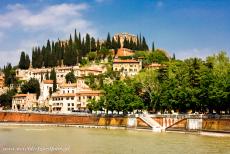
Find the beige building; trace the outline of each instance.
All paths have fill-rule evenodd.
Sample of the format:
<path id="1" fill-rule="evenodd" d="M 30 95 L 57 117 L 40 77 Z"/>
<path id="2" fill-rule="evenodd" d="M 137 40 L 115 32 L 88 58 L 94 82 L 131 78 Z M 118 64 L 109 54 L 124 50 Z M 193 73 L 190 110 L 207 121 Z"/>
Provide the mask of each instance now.
<path id="1" fill-rule="evenodd" d="M 61 67 L 55 67 L 55 68 L 57 79 L 58 82 L 63 83 L 65 82 L 65 78 L 66 74 L 67 74 L 73 70 L 75 75 L 75 76 L 80 77 L 86 76 L 90 74 L 92 74 L 97 75 L 105 72 L 107 68 L 101 65 L 95 65 L 97 66 L 83 67 L 76 66 L 68 67 L 69 66 Z M 16 69 L 16 75 L 17 79 L 22 80 L 28 81 L 31 78 L 36 78 L 40 83 L 42 79 L 46 79 L 45 77 L 47 73 L 47 71 L 50 76 L 51 68 L 39 68 L 41 69 L 35 68 L 30 68 L 27 70 Z"/>
<path id="2" fill-rule="evenodd" d="M 1 71 L 0 74 L 0 88 L 1 90 L 4 86 L 4 80 L 5 82 L 4 78 L 4 75 Z"/>
<path id="3" fill-rule="evenodd" d="M 152 69 L 158 69 L 162 66 L 164 65 L 157 63 L 153 63 L 149 65 L 148 64 L 147 68 Z"/>
<path id="4" fill-rule="evenodd" d="M 115 59 L 113 63 L 113 71 L 119 71 L 121 72 L 121 76 L 125 76 L 123 77 L 129 76 L 133 76 L 137 74 L 142 68 L 142 62 L 141 60 L 139 61 L 133 59 L 129 59 L 125 60 Z"/>
<path id="5" fill-rule="evenodd" d="M 121 47 L 123 47 L 123 43 L 126 37 L 126 40 L 130 41 L 132 39 L 133 42 L 137 43 L 137 36 L 132 34 L 130 34 L 126 32 L 127 33 L 118 33 L 114 35 L 114 40 L 117 41 L 118 41 L 118 37 L 120 37 Z"/>
<path id="6" fill-rule="evenodd" d="M 36 94 L 29 93 L 27 94 L 15 94 L 17 95 L 13 96 L 12 103 L 12 110 L 17 110 L 15 111 L 22 110 L 32 110 L 33 107 L 37 107 L 36 96 Z"/>
<path id="7" fill-rule="evenodd" d="M 70 113 L 75 110 L 84 110 L 88 107 L 87 106 L 89 99 L 93 99 L 93 98 L 97 100 L 100 98 L 101 94 L 101 92 L 99 91 L 95 91 L 85 86 L 79 87 L 79 83 L 72 83 L 74 84 L 69 83 L 67 84 L 60 85 L 60 88 L 58 92 L 52 94 L 50 101 L 49 100 L 50 111 L 53 112 Z"/>

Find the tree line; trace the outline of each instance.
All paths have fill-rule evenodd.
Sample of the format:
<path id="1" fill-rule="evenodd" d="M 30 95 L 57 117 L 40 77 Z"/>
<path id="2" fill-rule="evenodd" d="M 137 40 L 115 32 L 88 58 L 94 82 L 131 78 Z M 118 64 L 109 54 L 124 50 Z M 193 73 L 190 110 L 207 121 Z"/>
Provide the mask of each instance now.
<path id="1" fill-rule="evenodd" d="M 94 59 L 100 60 L 104 58 L 109 55 L 109 50 L 114 48 L 115 52 L 121 47 L 120 37 L 118 37 L 118 40 L 115 40 L 114 37 L 110 38 L 110 33 L 108 33 L 106 41 L 101 41 L 92 37 L 87 33 L 85 37 L 81 37 L 81 32 L 77 33 L 75 29 L 74 36 L 70 35 L 69 39 L 65 41 L 58 40 L 57 42 L 53 41 L 47 40 L 47 43 L 41 47 L 37 46 L 32 49 L 32 59 L 30 60 L 29 56 L 23 51 L 21 54 L 18 67 L 21 69 L 28 69 L 31 64 L 33 68 L 50 67 L 62 66 L 63 65 L 67 66 L 71 66 L 75 65 L 79 63 L 85 63 L 85 58 L 83 57 L 88 57 L 89 60 L 96 60 Z M 145 38 L 140 35 L 137 35 L 137 41 L 125 39 L 123 43 L 123 48 L 128 48 L 134 50 L 139 50 L 146 51 L 149 49 L 147 44 Z"/>

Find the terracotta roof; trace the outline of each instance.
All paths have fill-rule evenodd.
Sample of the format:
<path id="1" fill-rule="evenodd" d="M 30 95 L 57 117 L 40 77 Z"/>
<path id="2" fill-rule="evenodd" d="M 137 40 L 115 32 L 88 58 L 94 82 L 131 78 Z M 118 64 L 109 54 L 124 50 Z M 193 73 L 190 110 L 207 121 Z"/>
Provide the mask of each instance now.
<path id="1" fill-rule="evenodd" d="M 43 80 L 43 83 L 46 84 L 53 84 L 53 80 Z"/>
<path id="2" fill-rule="evenodd" d="M 139 63 L 139 61 L 133 59 L 129 59 L 125 60 L 115 59 L 113 63 Z"/>
<path id="3" fill-rule="evenodd" d="M 12 97 L 26 97 L 30 95 L 37 95 L 33 93 L 29 93 L 31 94 L 17 94 L 14 96 Z"/>
<path id="4" fill-rule="evenodd" d="M 126 56 L 130 56 L 134 55 L 134 52 L 132 50 L 125 48 L 119 48 L 115 56 L 118 57 Z M 115 52 L 115 51 L 114 50 L 114 52 Z"/>
<path id="5" fill-rule="evenodd" d="M 103 93 L 101 91 L 97 91 L 90 90 L 86 91 L 80 91 L 76 93 L 76 96 L 89 96 L 89 95 L 93 96 L 97 95 L 101 95 Z"/>

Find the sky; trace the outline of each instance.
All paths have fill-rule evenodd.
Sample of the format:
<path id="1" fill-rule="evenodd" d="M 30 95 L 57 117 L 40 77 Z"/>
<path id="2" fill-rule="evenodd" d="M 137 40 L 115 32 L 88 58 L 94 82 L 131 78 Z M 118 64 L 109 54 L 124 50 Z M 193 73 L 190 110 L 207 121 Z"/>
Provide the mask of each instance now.
<path id="1" fill-rule="evenodd" d="M 210 55 L 223 51 L 230 55 L 230 44 L 229 40 L 230 34 L 230 0 L 64 0 L 0 0 L 0 67 L 2 67 L 8 62 L 17 65 L 19 60 L 21 51 L 24 51 L 30 55 L 32 47 L 45 45 L 48 39 L 55 40 L 59 39 L 64 40 L 69 38 L 69 33 L 73 34 L 75 29 L 82 34 L 88 33 L 97 38 L 101 39 L 105 39 L 108 33 L 112 35 L 119 32 L 127 32 L 133 34 L 141 34 L 145 37 L 150 48 L 153 40 L 156 48 L 160 48 L 168 51 L 171 56 L 174 52 L 177 59 L 185 59 L 191 57 L 198 57 L 203 58 Z"/>

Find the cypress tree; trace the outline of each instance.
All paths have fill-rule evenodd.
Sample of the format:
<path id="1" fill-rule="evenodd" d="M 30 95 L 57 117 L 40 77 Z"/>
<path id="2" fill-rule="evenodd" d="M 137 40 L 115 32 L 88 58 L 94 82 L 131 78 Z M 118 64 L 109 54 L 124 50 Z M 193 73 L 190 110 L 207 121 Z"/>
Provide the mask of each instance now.
<path id="1" fill-rule="evenodd" d="M 96 51 L 97 50 L 95 38 L 93 36 L 91 39 L 91 51 Z"/>
<path id="2" fill-rule="evenodd" d="M 125 37 L 123 44 L 123 48 L 128 48 L 128 41 Z"/>
<path id="3" fill-rule="evenodd" d="M 45 76 L 46 80 L 49 80 L 49 74 L 48 69 Z"/>
<path id="4" fill-rule="evenodd" d="M 117 48 L 121 48 L 120 36 L 118 36 L 117 47 Z"/>
<path id="5" fill-rule="evenodd" d="M 28 69 L 30 66 L 30 60 L 29 55 L 26 54 L 25 61 L 25 69 Z"/>
<path id="6" fill-rule="evenodd" d="M 97 47 L 96 45 L 97 49 L 95 50 L 100 51 L 101 46 L 100 43 L 99 38 L 97 41 Z"/>
<path id="7" fill-rule="evenodd" d="M 19 68 L 21 69 L 25 69 L 26 67 L 26 58 L 25 53 L 23 50 L 21 53 L 19 64 Z"/>
<path id="8" fill-rule="evenodd" d="M 148 46 L 145 40 L 145 37 L 143 37 L 142 44 L 142 50 L 147 51 L 148 50 Z"/>
<path id="9" fill-rule="evenodd" d="M 155 46 L 153 41 L 152 46 L 152 52 L 156 51 L 155 50 Z"/>
<path id="10" fill-rule="evenodd" d="M 106 47 L 107 49 L 111 49 L 111 44 L 110 33 L 108 33 L 106 43 Z"/>
<path id="11" fill-rule="evenodd" d="M 88 55 L 86 54 L 88 53 L 91 51 L 91 44 L 90 40 L 90 36 L 87 32 L 85 39 L 85 52 L 87 53 L 84 53 L 84 55 Z"/>
<path id="12" fill-rule="evenodd" d="M 55 69 L 53 68 L 51 71 L 50 76 L 50 80 L 53 80 L 53 92 L 56 92 L 57 86 L 57 82 Z"/>

